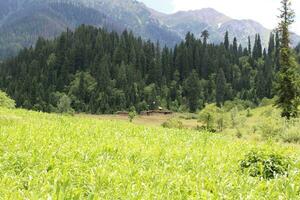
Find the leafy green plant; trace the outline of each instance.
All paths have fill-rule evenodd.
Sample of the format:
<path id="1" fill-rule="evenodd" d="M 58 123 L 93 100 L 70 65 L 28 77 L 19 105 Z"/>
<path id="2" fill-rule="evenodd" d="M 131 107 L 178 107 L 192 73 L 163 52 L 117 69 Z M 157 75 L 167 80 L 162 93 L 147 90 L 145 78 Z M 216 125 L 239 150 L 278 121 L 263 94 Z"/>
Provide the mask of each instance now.
<path id="1" fill-rule="evenodd" d="M 0 90 L 0 107 L 11 108 L 9 109 L 14 108 L 15 108 L 15 101 L 9 97 L 6 93 Z"/>
<path id="2" fill-rule="evenodd" d="M 229 111 L 236 107 L 238 111 L 245 110 L 243 109 L 250 108 L 254 108 L 255 106 L 252 102 L 248 101 L 245 101 L 240 99 L 236 99 L 232 101 L 226 101 L 224 104 L 224 110 L 228 112 Z"/>
<path id="3" fill-rule="evenodd" d="M 289 159 L 288 159 L 281 155 L 273 153 L 271 154 L 267 154 L 262 152 L 252 151 L 246 155 L 244 159 L 240 162 L 240 167 L 242 171 L 248 173 L 250 176 L 255 177 L 259 177 L 265 179 L 272 179 L 276 178 L 280 176 L 287 176 L 290 163 Z"/>
<path id="4" fill-rule="evenodd" d="M 292 127 L 287 129 L 282 133 L 281 137 L 283 141 L 283 142 L 292 143 L 300 143 L 300 127 L 298 126 L 294 126 L 296 127 Z"/>
<path id="5" fill-rule="evenodd" d="M 194 129 L 201 132 L 206 131 L 211 133 L 215 133 L 218 131 L 216 129 L 212 128 L 208 128 L 205 126 L 199 126 L 199 125 Z"/>
<path id="6" fill-rule="evenodd" d="M 209 104 L 205 106 L 205 107 L 199 114 L 199 121 L 203 123 L 207 130 L 211 132 L 218 132 L 216 131 L 222 132 L 228 123 L 228 118 L 226 114 L 225 110 L 222 106 L 222 108 L 217 107 L 215 104 Z"/>
<path id="7" fill-rule="evenodd" d="M 273 99 L 263 98 L 260 103 L 259 106 L 264 107 L 265 106 L 274 105 L 275 103 L 275 99 Z"/>
<path id="8" fill-rule="evenodd" d="M 74 115 L 75 111 L 74 110 L 71 106 L 71 100 L 67 95 L 63 94 L 60 98 L 58 102 L 57 109 L 58 113 L 73 115 Z"/>
<path id="9" fill-rule="evenodd" d="M 265 140 L 273 138 L 279 138 L 282 133 L 283 131 L 284 133 L 284 127 L 283 123 L 285 123 L 280 119 L 277 120 L 272 118 L 266 118 L 260 122 L 257 126 L 257 131 Z"/>
<path id="10" fill-rule="evenodd" d="M 131 123 L 136 116 L 137 116 L 137 111 L 136 113 L 135 107 L 131 107 L 130 110 L 129 115 L 128 113 L 129 120 Z"/>
<path id="11" fill-rule="evenodd" d="M 165 122 L 162 124 L 162 127 L 166 128 L 170 128 L 183 129 L 183 123 L 179 120 L 174 118 L 170 118 L 172 119 L 169 119 Z"/>
<path id="12" fill-rule="evenodd" d="M 205 125 L 207 129 L 212 129 L 214 128 L 214 124 L 216 120 L 217 106 L 214 104 L 208 104 L 210 105 L 206 105 L 204 109 L 199 113 L 199 121 L 201 121 L 206 124 Z"/>

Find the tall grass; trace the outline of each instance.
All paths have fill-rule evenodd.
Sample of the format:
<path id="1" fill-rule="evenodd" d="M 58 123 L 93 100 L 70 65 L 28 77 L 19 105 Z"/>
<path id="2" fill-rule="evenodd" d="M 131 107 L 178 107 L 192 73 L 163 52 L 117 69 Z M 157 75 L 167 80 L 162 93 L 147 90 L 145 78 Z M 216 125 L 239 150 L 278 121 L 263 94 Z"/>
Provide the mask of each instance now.
<path id="1" fill-rule="evenodd" d="M 287 145 L 283 146 L 273 143 L 257 143 L 253 141 L 237 140 L 220 134 L 200 133 L 196 131 L 158 128 L 152 128 L 134 125 L 126 122 L 78 118 L 32 112 L 21 110 L 0 109 L 0 199 L 162 199 L 299 199 L 300 190 L 299 157 L 300 150 L 298 146 Z M 252 149 L 258 147 L 264 151 L 271 152 L 278 151 L 292 159 L 293 165 L 289 172 L 289 176 L 268 180 L 254 178 L 245 173 L 241 172 L 239 163 Z"/>

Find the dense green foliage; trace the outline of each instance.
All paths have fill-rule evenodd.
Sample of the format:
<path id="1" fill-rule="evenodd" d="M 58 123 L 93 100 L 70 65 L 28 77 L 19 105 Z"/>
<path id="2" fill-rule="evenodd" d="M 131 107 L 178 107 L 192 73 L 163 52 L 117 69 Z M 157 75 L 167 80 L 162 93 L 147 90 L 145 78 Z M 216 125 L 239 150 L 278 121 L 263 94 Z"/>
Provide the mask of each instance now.
<path id="1" fill-rule="evenodd" d="M 220 106 L 227 100 L 240 99 L 247 100 L 257 103 L 264 97 L 274 97 L 273 88 L 274 75 L 279 67 L 277 53 L 279 49 L 278 37 L 271 34 L 269 50 L 262 51 L 259 34 L 256 38 L 253 49 L 251 47 L 243 49 L 235 38 L 231 45 L 227 34 L 224 40 L 225 44 L 216 45 L 207 43 L 209 32 L 203 32 L 202 39 L 196 39 L 192 34 L 188 33 L 184 42 L 180 43 L 173 50 L 166 47 L 161 49 L 159 45 L 149 41 L 145 42 L 140 38 L 135 38 L 132 33 L 126 31 L 121 35 L 88 26 L 81 26 L 75 32 L 67 31 L 53 41 L 48 41 L 41 38 L 38 40 L 35 48 L 25 49 L 16 57 L 1 64 L 0 71 L 0 87 L 15 99 L 18 107 L 45 111 L 47 112 L 56 111 L 59 103 L 59 97 L 66 94 L 71 100 L 71 107 L 78 112 L 101 113 L 110 113 L 121 110 L 129 110 L 133 105 L 138 112 L 142 110 L 155 108 L 159 106 L 177 111 L 195 111 L 204 107 L 206 103 L 216 102 Z"/>
<path id="2" fill-rule="evenodd" d="M 136 111 L 134 107 L 131 107 L 130 110 L 129 114 L 128 112 L 129 121 L 132 122 L 133 120 L 137 115 Z"/>
<path id="3" fill-rule="evenodd" d="M 207 106 L 199 112 L 198 119 L 199 119 L 198 124 L 193 124 L 195 129 L 197 125 L 197 130 L 208 130 L 211 132 L 216 132 L 232 136 L 249 140 L 265 141 L 272 140 L 284 143 L 291 143 L 300 144 L 300 119 L 298 118 L 288 120 L 288 119 L 281 117 L 281 109 L 274 107 L 275 99 L 263 99 L 258 107 L 253 108 L 254 106 L 251 102 L 239 100 L 225 102 L 222 108 L 217 107 L 216 104 L 205 105 Z"/>
<path id="4" fill-rule="evenodd" d="M 300 150 L 298 146 L 283 145 L 274 143 L 267 144 L 244 140 L 235 140 L 230 137 L 221 135 L 195 131 L 145 127 L 134 125 L 128 122 L 104 121 L 93 119 L 46 114 L 21 110 L 11 110 L 0 108 L 0 199 L 7 199 L 167 199 L 298 199 L 300 190 L 299 158 Z M 291 159 L 292 163 L 287 177 L 280 177 L 268 181 L 250 177 L 247 173 L 243 173 L 240 169 L 240 162 L 251 150 L 257 147 L 267 155 L 274 153 L 282 155 Z"/>
<path id="5" fill-rule="evenodd" d="M 242 171 L 249 173 L 250 176 L 255 177 L 260 177 L 266 179 L 273 179 L 279 176 L 287 176 L 288 174 L 288 170 L 290 166 L 289 160 L 280 155 L 275 154 L 273 153 L 269 155 L 267 155 L 262 152 L 251 151 L 250 153 L 245 156 L 245 159 L 240 162 L 240 164 Z"/>
<path id="6" fill-rule="evenodd" d="M 300 82 L 299 67 L 298 67 L 290 47 L 290 37 L 289 26 L 294 22 L 295 14 L 291 7 L 291 0 L 282 0 L 281 2 L 282 6 L 280 16 L 281 20 L 279 26 L 279 30 L 281 43 L 280 52 L 280 63 L 281 67 L 279 75 L 278 93 L 279 98 L 278 99 L 277 104 L 282 110 L 282 116 L 287 118 L 296 117 L 298 116 L 298 107 L 300 104 Z"/>
<path id="7" fill-rule="evenodd" d="M 0 107 L 9 108 L 15 108 L 15 101 L 8 96 L 4 91 L 3 93 L 0 89 Z"/>
<path id="8" fill-rule="evenodd" d="M 162 122 L 162 127 L 166 128 L 175 129 L 183 129 L 184 127 L 183 128 L 183 123 L 178 119 L 170 118 L 170 119 L 163 123 Z"/>

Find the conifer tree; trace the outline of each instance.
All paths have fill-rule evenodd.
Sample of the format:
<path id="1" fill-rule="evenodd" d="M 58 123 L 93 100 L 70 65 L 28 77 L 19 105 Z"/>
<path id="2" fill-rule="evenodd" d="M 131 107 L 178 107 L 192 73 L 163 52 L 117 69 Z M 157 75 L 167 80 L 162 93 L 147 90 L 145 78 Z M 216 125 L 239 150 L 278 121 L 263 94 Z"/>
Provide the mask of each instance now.
<path id="1" fill-rule="evenodd" d="M 218 107 L 219 105 L 219 107 L 224 103 L 225 99 L 224 100 L 225 95 L 226 81 L 226 80 L 223 69 L 221 68 L 220 68 L 217 75 L 216 82 L 216 102 Z"/>
<path id="2" fill-rule="evenodd" d="M 262 57 L 262 48 L 261 39 L 259 34 L 256 34 L 255 39 L 253 50 L 253 58 L 256 60 Z"/>
<path id="3" fill-rule="evenodd" d="M 189 108 L 191 112 L 195 112 L 198 109 L 199 105 L 198 103 L 200 94 L 200 85 L 198 75 L 196 71 L 194 69 L 187 79 L 185 85 L 186 95 L 188 100 Z"/>
<path id="4" fill-rule="evenodd" d="M 280 36 L 280 40 L 281 44 L 280 49 L 280 64 L 281 68 L 280 70 L 278 83 L 277 94 L 278 95 L 277 106 L 282 109 L 282 117 L 286 117 L 288 119 L 298 116 L 299 97 L 299 72 L 297 72 L 297 65 L 293 57 L 292 52 L 290 48 L 290 38 L 289 27 L 294 21 L 295 16 L 294 12 L 291 7 L 291 0 L 282 0 L 281 2 L 280 17 L 279 15 L 280 21 L 278 28 Z"/>
<path id="5" fill-rule="evenodd" d="M 207 41 L 209 37 L 209 32 L 207 30 L 203 30 L 205 31 L 202 31 L 201 36 L 203 39 L 203 44 L 206 45 L 207 43 Z"/>
<path id="6" fill-rule="evenodd" d="M 226 50 L 230 49 L 229 48 L 229 38 L 228 31 L 226 31 L 224 41 L 224 45 Z"/>
<path id="7" fill-rule="evenodd" d="M 275 68 L 276 72 L 280 70 L 280 57 L 279 59 L 280 55 L 280 40 L 279 33 L 280 32 L 276 31 L 275 38 Z"/>
<path id="8" fill-rule="evenodd" d="M 248 55 L 251 56 L 252 54 L 251 40 L 250 36 L 248 36 Z"/>
<path id="9" fill-rule="evenodd" d="M 233 44 L 233 51 L 236 56 L 238 51 L 238 46 L 236 37 L 234 37 Z"/>
<path id="10" fill-rule="evenodd" d="M 272 32 L 270 35 L 268 47 L 268 56 L 272 56 L 273 53 L 275 49 L 275 40 L 274 35 Z"/>

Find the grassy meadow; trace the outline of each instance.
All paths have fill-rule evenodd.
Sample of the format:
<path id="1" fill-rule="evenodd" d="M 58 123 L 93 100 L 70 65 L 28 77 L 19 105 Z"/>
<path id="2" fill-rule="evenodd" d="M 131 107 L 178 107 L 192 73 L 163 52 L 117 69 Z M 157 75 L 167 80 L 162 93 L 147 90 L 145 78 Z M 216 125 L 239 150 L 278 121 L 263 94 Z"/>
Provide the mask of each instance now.
<path id="1" fill-rule="evenodd" d="M 187 129 L 166 129 L 159 126 L 145 126 L 114 119 L 101 119 L 89 117 L 74 117 L 40 113 L 18 109 L 14 110 L 0 108 L 0 199 L 164 199 L 278 199 L 299 199 L 300 191 L 300 147 L 295 144 L 282 143 L 275 140 L 262 141 L 258 140 L 239 139 L 229 134 L 212 133 Z M 253 149 L 266 152 L 275 153 L 288 157 L 291 161 L 289 168 L 288 175 L 269 180 L 257 177 L 252 177 L 240 169 L 240 161 Z"/>

